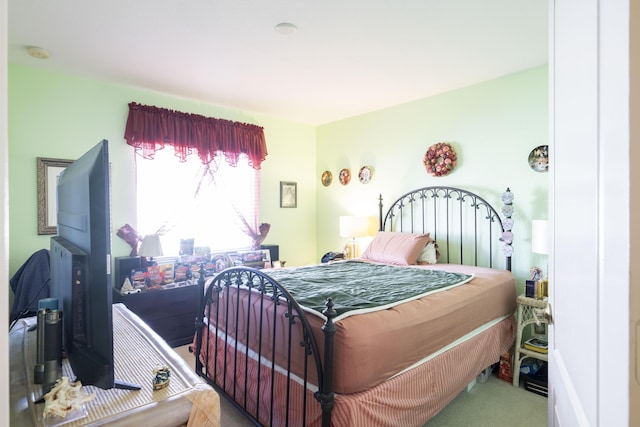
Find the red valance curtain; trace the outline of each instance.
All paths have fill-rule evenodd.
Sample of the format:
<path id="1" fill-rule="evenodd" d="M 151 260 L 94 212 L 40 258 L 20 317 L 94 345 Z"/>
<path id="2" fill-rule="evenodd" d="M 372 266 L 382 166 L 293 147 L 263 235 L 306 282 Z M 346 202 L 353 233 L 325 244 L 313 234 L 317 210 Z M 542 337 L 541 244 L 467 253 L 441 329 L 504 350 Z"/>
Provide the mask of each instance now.
<path id="1" fill-rule="evenodd" d="M 207 117 L 201 115 L 185 113 L 157 107 L 142 105 L 132 102 L 129 106 L 129 113 L 124 136 L 128 145 L 134 147 L 139 154 L 148 159 L 152 159 L 156 150 L 162 149 L 167 144 L 173 147 L 177 156 L 182 161 L 195 150 L 203 163 L 209 165 L 218 155 L 222 154 L 230 165 L 236 166 L 241 155 L 245 154 L 248 158 L 249 164 L 255 169 L 260 169 L 261 163 L 268 156 L 263 128 L 255 125 Z"/>

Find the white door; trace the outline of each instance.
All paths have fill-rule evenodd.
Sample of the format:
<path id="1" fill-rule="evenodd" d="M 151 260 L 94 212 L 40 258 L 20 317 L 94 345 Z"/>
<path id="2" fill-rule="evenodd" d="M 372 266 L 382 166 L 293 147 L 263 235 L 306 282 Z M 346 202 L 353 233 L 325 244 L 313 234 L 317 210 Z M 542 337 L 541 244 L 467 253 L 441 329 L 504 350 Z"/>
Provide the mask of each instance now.
<path id="1" fill-rule="evenodd" d="M 628 383 L 629 207 L 628 38 L 628 0 L 550 0 L 550 154 L 551 174 L 550 203 L 553 245 L 550 261 L 550 302 L 554 323 L 550 326 L 549 399 L 549 426 L 628 426 Z"/>

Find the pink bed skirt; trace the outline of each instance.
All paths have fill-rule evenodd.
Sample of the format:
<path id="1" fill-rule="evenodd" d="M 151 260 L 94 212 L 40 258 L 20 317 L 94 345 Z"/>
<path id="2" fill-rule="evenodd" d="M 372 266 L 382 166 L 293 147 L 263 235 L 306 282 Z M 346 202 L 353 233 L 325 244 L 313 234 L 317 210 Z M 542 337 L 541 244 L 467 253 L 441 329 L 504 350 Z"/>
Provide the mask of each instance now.
<path id="1" fill-rule="evenodd" d="M 421 426 L 449 403 L 485 368 L 499 361 L 499 357 L 511 347 L 514 337 L 514 317 L 510 316 L 492 327 L 445 351 L 425 362 L 366 391 L 349 394 L 336 394 L 331 426 L 341 427 L 398 426 Z M 248 366 L 249 387 L 246 399 L 243 392 L 245 381 L 244 375 L 238 375 L 234 383 L 228 379 L 234 378 L 233 364 L 227 363 L 227 384 L 222 385 L 222 368 L 218 367 L 216 382 L 248 412 L 254 415 L 263 425 L 270 426 L 302 425 L 319 426 L 321 419 L 320 406 L 309 389 L 303 394 L 303 384 L 295 381 L 288 382 L 285 375 L 278 373 L 274 376 L 275 400 L 270 403 L 272 370 L 263 364 L 260 369 L 260 390 L 258 394 L 258 362 L 250 358 Z M 245 355 L 237 353 L 237 365 L 243 368 L 237 371 L 244 371 Z M 210 355 L 213 355 L 215 335 L 211 334 L 209 345 Z M 223 341 L 219 341 L 219 361 L 223 361 Z M 288 393 L 291 410 L 286 414 L 284 408 Z M 212 356 L 208 368 L 209 375 L 214 375 Z M 227 360 L 233 360 L 233 349 L 228 349 Z M 291 386 L 287 394 L 287 382 Z"/>

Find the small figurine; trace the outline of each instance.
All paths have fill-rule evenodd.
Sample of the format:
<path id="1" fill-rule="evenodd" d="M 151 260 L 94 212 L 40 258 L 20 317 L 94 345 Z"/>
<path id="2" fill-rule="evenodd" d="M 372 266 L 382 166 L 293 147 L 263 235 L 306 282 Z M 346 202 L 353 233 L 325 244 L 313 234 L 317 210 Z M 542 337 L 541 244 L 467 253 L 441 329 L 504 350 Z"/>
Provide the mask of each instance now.
<path id="1" fill-rule="evenodd" d="M 170 377 L 171 373 L 169 368 L 165 365 L 158 365 L 158 367 L 153 370 L 154 377 L 153 382 L 153 390 L 159 390 L 168 387 L 170 381 Z"/>
<path id="2" fill-rule="evenodd" d="M 144 239 L 135 229 L 128 224 L 127 223 L 116 232 L 117 236 L 121 238 L 130 245 L 131 249 L 130 256 L 132 257 L 137 256 L 138 248 L 139 243 Z"/>
<path id="3" fill-rule="evenodd" d="M 136 289 L 132 286 L 131 282 L 128 277 L 126 277 L 124 282 L 120 291 L 123 294 L 127 294 L 138 293 L 142 291 L 140 289 Z"/>
<path id="4" fill-rule="evenodd" d="M 530 280 L 535 281 L 541 280 L 542 278 L 543 270 L 539 267 L 538 267 L 535 266 L 530 269 L 531 276 L 532 275 Z"/>
<path id="5" fill-rule="evenodd" d="M 350 241 L 346 243 L 343 249 L 344 258 L 347 259 L 351 259 L 353 254 L 352 253 L 352 242 Z"/>

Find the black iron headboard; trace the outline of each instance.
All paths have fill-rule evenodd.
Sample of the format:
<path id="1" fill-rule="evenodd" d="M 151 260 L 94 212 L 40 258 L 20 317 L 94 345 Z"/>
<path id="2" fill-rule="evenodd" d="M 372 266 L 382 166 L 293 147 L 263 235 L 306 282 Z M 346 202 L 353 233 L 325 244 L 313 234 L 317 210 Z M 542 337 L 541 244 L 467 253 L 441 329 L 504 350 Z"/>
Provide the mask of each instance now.
<path id="1" fill-rule="evenodd" d="M 513 235 L 512 231 L 513 195 L 509 188 L 501 195 L 504 205 L 502 209 L 503 219 L 494 207 L 481 197 L 467 190 L 451 187 L 431 186 L 410 191 L 393 202 L 385 214 L 383 211 L 382 194 L 379 199 L 379 218 L 381 231 L 398 231 L 420 233 L 428 233 L 436 241 L 440 255 L 439 262 L 478 265 L 494 268 L 494 258 L 505 256 L 505 269 L 511 270 L 511 264 Z M 503 245 L 497 244 L 498 239 Z"/>

